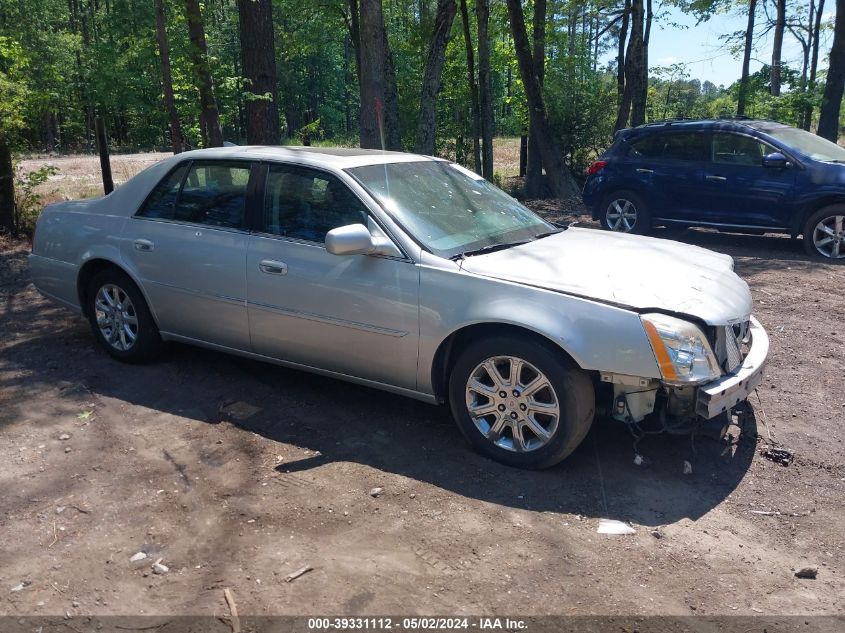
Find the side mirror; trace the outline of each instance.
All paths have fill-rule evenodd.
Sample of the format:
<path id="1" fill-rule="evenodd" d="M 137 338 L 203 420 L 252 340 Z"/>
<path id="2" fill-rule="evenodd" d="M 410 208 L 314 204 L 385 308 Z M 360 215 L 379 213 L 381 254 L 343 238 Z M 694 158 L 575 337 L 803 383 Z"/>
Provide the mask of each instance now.
<path id="1" fill-rule="evenodd" d="M 774 152 L 763 157 L 762 162 L 762 167 L 781 169 L 791 166 L 791 164 L 783 154 L 779 152 Z"/>
<path id="2" fill-rule="evenodd" d="M 325 247 L 329 253 L 340 256 L 357 255 L 377 255 L 400 256 L 400 252 L 392 242 L 385 237 L 376 236 L 372 235 L 369 229 L 362 224 L 352 224 L 332 229 L 326 234 Z"/>

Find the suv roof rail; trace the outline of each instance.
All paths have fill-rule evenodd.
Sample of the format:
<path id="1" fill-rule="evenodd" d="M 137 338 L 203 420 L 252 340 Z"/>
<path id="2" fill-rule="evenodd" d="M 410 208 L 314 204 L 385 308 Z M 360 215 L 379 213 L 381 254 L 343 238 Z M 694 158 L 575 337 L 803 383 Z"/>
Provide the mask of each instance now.
<path id="1" fill-rule="evenodd" d="M 695 118 L 689 117 L 674 117 L 676 118 L 671 118 L 655 120 L 650 121 L 641 125 L 636 127 L 643 127 L 663 125 L 669 126 L 673 123 L 686 122 L 700 120 Z"/>

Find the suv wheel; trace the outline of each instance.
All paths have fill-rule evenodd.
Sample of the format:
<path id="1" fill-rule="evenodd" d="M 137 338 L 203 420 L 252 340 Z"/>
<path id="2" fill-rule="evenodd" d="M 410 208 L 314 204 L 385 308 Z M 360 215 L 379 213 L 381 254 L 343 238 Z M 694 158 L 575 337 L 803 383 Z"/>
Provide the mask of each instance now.
<path id="1" fill-rule="evenodd" d="M 804 246 L 807 253 L 813 256 L 835 259 L 845 258 L 845 204 L 835 204 L 819 210 L 810 216 L 805 224 L 803 236 Z"/>
<path id="2" fill-rule="evenodd" d="M 607 195 L 602 202 L 600 221 L 603 228 L 617 232 L 644 234 L 648 232 L 651 222 L 650 215 L 646 206 L 639 196 L 629 191 L 620 191 Z"/>
<path id="3" fill-rule="evenodd" d="M 595 405 L 593 385 L 587 373 L 566 363 L 560 354 L 529 338 L 498 337 L 478 341 L 469 345 L 459 356 L 450 374 L 449 395 L 452 413 L 461 431 L 476 450 L 502 463 L 523 468 L 546 468 L 558 463 L 575 450 L 587 433 L 592 423 Z"/>

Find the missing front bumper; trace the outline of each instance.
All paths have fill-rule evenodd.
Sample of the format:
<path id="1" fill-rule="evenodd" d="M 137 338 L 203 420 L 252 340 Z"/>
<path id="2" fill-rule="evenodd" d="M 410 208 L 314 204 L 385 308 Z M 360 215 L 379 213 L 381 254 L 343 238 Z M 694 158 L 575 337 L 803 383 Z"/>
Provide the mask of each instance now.
<path id="1" fill-rule="evenodd" d="M 699 387 L 696 402 L 696 414 L 703 418 L 709 419 L 727 411 L 737 404 L 747 399 L 749 395 L 762 381 L 769 348 L 769 339 L 764 329 L 755 318 L 751 316 L 750 323 L 751 345 L 747 355 L 738 369 L 732 373 Z"/>

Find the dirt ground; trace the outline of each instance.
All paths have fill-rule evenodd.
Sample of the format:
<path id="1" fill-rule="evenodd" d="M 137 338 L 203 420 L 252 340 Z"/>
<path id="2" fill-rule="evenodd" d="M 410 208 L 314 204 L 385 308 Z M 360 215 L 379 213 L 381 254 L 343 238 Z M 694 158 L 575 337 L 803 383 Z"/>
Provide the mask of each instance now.
<path id="1" fill-rule="evenodd" d="M 231 588 L 241 614 L 573 614 L 672 615 L 843 614 L 845 591 L 845 348 L 842 325 L 845 267 L 807 260 L 799 243 L 785 238 L 738 236 L 691 230 L 673 237 L 732 255 L 755 296 L 755 312 L 772 337 L 767 377 L 747 411 L 740 440 L 732 447 L 708 437 L 650 435 L 638 445 L 647 465 L 635 466 L 632 438 L 623 424 L 600 419 L 579 449 L 560 466 L 540 473 L 507 468 L 470 452 L 446 410 L 346 383 L 176 344 L 158 362 L 142 366 L 120 365 L 95 346 L 86 321 L 41 299 L 29 281 L 26 244 L 0 242 L 0 615 L 229 614 L 222 589 Z M 778 465 L 758 455 L 770 435 L 797 454 L 791 466 Z M 629 521 L 637 533 L 623 537 L 596 534 L 601 517 Z M 808 565 L 818 566 L 818 579 L 798 579 L 793 572 Z M 285 576 L 307 565 L 314 569 L 288 583 Z M 170 571 L 156 575 L 150 566 L 160 558 Z M 683 475 L 684 460 L 692 462 L 693 474 Z M 129 562 L 140 551 L 146 559 Z"/>

